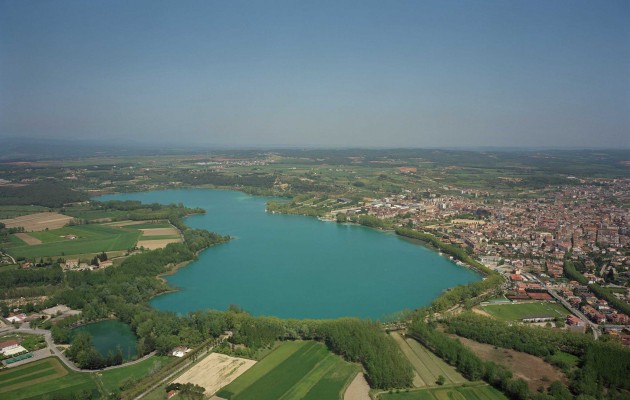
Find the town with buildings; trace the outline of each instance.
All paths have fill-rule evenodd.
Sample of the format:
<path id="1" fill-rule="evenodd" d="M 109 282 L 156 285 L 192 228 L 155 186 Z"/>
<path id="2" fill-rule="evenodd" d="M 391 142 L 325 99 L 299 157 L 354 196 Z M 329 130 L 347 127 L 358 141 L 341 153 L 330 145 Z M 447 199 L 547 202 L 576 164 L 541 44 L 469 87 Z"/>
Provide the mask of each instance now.
<path id="1" fill-rule="evenodd" d="M 488 193 L 460 189 L 460 195 L 441 195 L 431 194 L 420 196 L 408 193 L 375 200 L 369 199 L 359 206 L 340 210 L 349 216 L 367 214 L 384 220 L 393 219 L 398 226 L 413 227 L 436 235 L 443 242 L 463 247 L 485 265 L 502 273 L 510 284 L 506 291 L 506 298 L 516 301 L 538 300 L 561 301 L 577 315 L 568 316 L 566 324 L 574 330 L 584 332 L 590 323 L 597 330 L 620 337 L 623 342 L 630 345 L 630 317 L 588 289 L 588 284 L 597 283 L 615 290 L 614 295 L 620 302 L 630 303 L 630 290 L 627 286 L 630 276 L 630 219 L 626 205 L 630 197 L 630 179 L 601 179 L 578 185 L 560 187 L 556 190 L 545 189 L 541 194 L 531 191 L 518 198 L 508 200 L 496 199 L 488 200 Z M 565 260 L 581 265 L 586 282 L 581 283 L 566 277 L 564 273 Z M 451 192 L 458 189 L 446 188 Z"/>

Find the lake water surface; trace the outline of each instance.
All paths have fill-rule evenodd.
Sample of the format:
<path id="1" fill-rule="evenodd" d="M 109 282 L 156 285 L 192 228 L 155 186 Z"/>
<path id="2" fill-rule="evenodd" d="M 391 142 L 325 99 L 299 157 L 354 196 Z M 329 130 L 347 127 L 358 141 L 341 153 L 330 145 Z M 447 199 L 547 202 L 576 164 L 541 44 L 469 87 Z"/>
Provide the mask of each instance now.
<path id="1" fill-rule="evenodd" d="M 251 196 L 239 192 L 204 189 L 185 189 L 101 196 L 98 200 L 139 200 L 145 203 L 182 203 L 187 206 L 204 208 L 208 213 L 187 218 L 186 225 L 236 237 L 231 242 L 213 247 L 202 252 L 197 260 L 167 278 L 169 284 L 181 290 L 156 297 L 151 303 L 158 309 L 182 313 L 203 309 L 226 310 L 232 303 L 255 315 L 270 315 L 286 318 L 331 318 L 350 316 L 378 319 L 407 308 L 426 306 L 445 289 L 478 280 L 480 276 L 429 249 L 402 239 L 394 235 L 359 226 L 326 222 L 311 217 L 265 213 L 265 204 L 268 198 Z"/>
<path id="2" fill-rule="evenodd" d="M 118 347 L 122 348 L 121 349 L 124 361 L 135 358 L 137 351 L 136 347 L 137 339 L 130 326 L 117 320 L 105 320 L 94 323 L 83 325 L 72 330 L 72 336 L 79 332 L 84 332 L 90 334 L 93 344 L 96 349 L 103 357 L 107 357 L 108 352 L 116 353 Z"/>

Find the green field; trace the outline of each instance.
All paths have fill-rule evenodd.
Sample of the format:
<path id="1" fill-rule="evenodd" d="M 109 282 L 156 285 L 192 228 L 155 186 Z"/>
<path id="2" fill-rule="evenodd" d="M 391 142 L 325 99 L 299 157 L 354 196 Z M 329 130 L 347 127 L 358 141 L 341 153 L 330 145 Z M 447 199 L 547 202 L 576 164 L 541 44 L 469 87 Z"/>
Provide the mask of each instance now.
<path id="1" fill-rule="evenodd" d="M 507 397 L 494 388 L 486 384 L 471 386 L 445 387 L 405 392 L 384 394 L 378 397 L 380 400 L 507 400 Z"/>
<path id="2" fill-rule="evenodd" d="M 153 356 L 148 359 L 133 365 L 104 371 L 98 374 L 103 387 L 106 392 L 109 393 L 117 389 L 127 381 L 135 381 L 139 380 L 156 371 L 170 362 L 175 360 L 171 357 L 163 356 Z"/>
<path id="3" fill-rule="evenodd" d="M 69 370 L 55 357 L 50 357 L 45 359 L 26 364 L 22 366 L 8 369 L 0 372 L 0 398 L 4 398 L 16 400 L 34 399 L 38 399 L 45 395 L 49 396 L 74 393 L 81 390 L 92 392 L 97 392 L 98 388 L 91 374 L 83 373 L 76 373 Z"/>
<path id="4" fill-rule="evenodd" d="M 126 211 L 114 210 L 87 210 L 73 209 L 65 210 L 65 214 L 73 217 L 90 221 L 102 219 L 109 219 L 123 217 L 128 213 Z"/>
<path id="5" fill-rule="evenodd" d="M 566 318 L 566 316 L 570 314 L 561 304 L 545 302 L 534 302 L 530 303 L 501 304 L 482 306 L 481 309 L 487 312 L 496 318 L 505 321 L 519 321 L 524 318 L 545 317 L 555 317 Z"/>
<path id="6" fill-rule="evenodd" d="M 125 227 L 119 228 L 96 224 L 71 226 L 53 230 L 29 233 L 29 235 L 42 241 L 42 244 L 32 245 L 14 243 L 5 250 L 14 257 L 25 257 L 29 258 L 53 256 L 67 256 L 79 254 L 89 254 L 130 249 L 135 246 L 141 234 L 135 227 Z M 67 239 L 65 235 L 75 235 L 77 239 Z"/>
<path id="7" fill-rule="evenodd" d="M 139 229 L 149 229 L 168 228 L 172 228 L 173 226 L 168 223 L 143 223 L 141 224 L 127 225 L 126 228 Z"/>
<path id="8" fill-rule="evenodd" d="M 241 376 L 216 394 L 217 396 L 229 399 L 243 400 L 250 399 L 270 400 L 283 399 L 341 399 L 343 391 L 359 370 L 358 366 L 347 362 L 329 352 L 323 344 L 309 341 L 296 341 L 284 343 Z"/>
<path id="9" fill-rule="evenodd" d="M 409 360 L 415 372 L 413 381 L 414 387 L 424 387 L 437 386 L 438 377 L 441 375 L 445 378 L 445 384 L 459 385 L 469 381 L 464 377 L 451 366 L 446 363 L 415 340 L 410 338 L 403 338 L 398 332 L 392 332 L 391 335 L 401 349 L 403 353 Z"/>

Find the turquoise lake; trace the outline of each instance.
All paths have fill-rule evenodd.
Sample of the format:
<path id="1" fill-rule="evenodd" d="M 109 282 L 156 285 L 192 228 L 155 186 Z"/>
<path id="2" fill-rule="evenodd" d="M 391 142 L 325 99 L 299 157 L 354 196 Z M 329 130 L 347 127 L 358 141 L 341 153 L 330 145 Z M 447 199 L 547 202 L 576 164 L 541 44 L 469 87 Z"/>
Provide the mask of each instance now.
<path id="1" fill-rule="evenodd" d="M 391 233 L 386 233 L 360 226 L 321 221 L 311 217 L 267 213 L 264 208 L 268 198 L 247 195 L 240 192 L 205 189 L 184 189 L 101 196 L 96 200 L 139 200 L 145 203 L 182 203 L 187 206 L 204 208 L 208 213 L 189 217 L 185 221 L 189 226 L 231 235 L 235 239 L 228 243 L 209 248 L 201 253 L 198 259 L 167 278 L 168 284 L 180 290 L 153 298 L 151 304 L 157 309 L 182 313 L 204 309 L 226 310 L 232 304 L 237 305 L 254 315 L 270 315 L 285 318 L 333 318 L 347 316 L 380 319 L 399 311 L 427 305 L 445 289 L 478 280 L 480 276 L 429 249 L 402 239 Z"/>
<path id="2" fill-rule="evenodd" d="M 137 351 L 136 347 L 137 339 L 130 326 L 117 320 L 106 320 L 81 326 L 72 330 L 72 336 L 79 332 L 84 332 L 90 334 L 93 344 L 96 349 L 103 357 L 107 357 L 108 352 L 116 353 L 118 347 L 120 347 L 125 361 L 135 358 Z"/>

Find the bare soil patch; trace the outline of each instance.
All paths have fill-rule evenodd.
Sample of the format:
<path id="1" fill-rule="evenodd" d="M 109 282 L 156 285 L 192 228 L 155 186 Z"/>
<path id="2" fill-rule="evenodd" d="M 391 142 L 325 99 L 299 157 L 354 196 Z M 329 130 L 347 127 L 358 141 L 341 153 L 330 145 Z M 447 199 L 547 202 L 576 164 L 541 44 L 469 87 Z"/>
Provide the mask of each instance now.
<path id="1" fill-rule="evenodd" d="M 25 233 L 16 233 L 15 236 L 19 238 L 27 244 L 30 245 L 37 245 L 42 243 L 42 241 Z"/>
<path id="2" fill-rule="evenodd" d="M 364 373 L 358 373 L 346 390 L 344 394 L 344 400 L 370 400 L 369 392 L 370 388 L 363 374 Z"/>
<path id="3" fill-rule="evenodd" d="M 179 235 L 179 231 L 175 228 L 151 228 L 149 229 L 140 229 L 142 232 L 144 236 L 162 236 L 175 235 Z"/>
<path id="4" fill-rule="evenodd" d="M 192 383 L 204 387 L 206 396 L 211 396 L 223 387 L 230 383 L 254 365 L 256 361 L 240 358 L 231 357 L 223 354 L 216 353 L 212 353 L 199 362 L 174 381 L 177 383 Z"/>
<path id="5" fill-rule="evenodd" d="M 484 310 L 481 309 L 477 307 L 473 307 L 472 309 L 473 313 L 474 313 L 488 317 L 493 318 L 494 318 L 493 316 Z"/>
<path id="6" fill-rule="evenodd" d="M 535 356 L 509 349 L 497 348 L 491 345 L 481 343 L 465 338 L 454 335 L 451 336 L 458 339 L 478 356 L 482 359 L 488 361 L 492 361 L 505 366 L 512 370 L 515 377 L 523 379 L 528 385 L 530 389 L 534 392 L 541 386 L 547 389 L 552 382 L 558 380 L 567 383 L 567 379 L 562 371 L 545 362 L 543 359 Z"/>
<path id="7" fill-rule="evenodd" d="M 46 229 L 57 229 L 63 227 L 73 220 L 73 217 L 72 217 L 57 213 L 43 212 L 45 213 L 38 213 L 21 216 L 9 219 L 1 220 L 0 221 L 5 224 L 7 228 L 22 227 L 27 231 L 42 231 Z"/>
<path id="8" fill-rule="evenodd" d="M 106 223 L 105 225 L 116 227 L 122 227 L 126 226 L 143 224 L 147 222 L 148 221 L 138 220 L 122 220 L 124 221 L 119 221 L 111 223 Z"/>
<path id="9" fill-rule="evenodd" d="M 144 240 L 138 241 L 137 246 L 138 247 L 143 247 L 146 249 L 151 250 L 164 248 L 167 245 L 171 243 L 180 243 L 182 239 L 160 239 L 158 240 Z"/>

